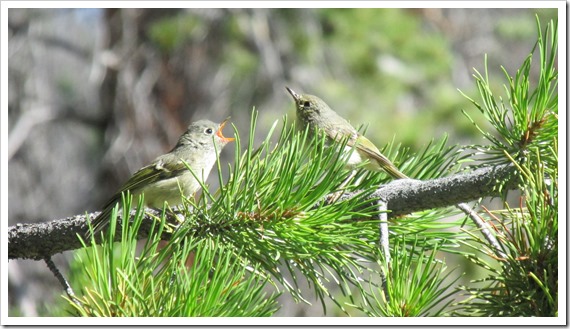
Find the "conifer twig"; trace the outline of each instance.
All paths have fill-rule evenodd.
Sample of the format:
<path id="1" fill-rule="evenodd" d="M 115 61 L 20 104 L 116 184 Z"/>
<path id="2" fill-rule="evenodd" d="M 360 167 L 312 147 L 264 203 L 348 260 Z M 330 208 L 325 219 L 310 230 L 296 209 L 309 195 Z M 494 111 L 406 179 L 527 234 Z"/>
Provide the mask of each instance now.
<path id="1" fill-rule="evenodd" d="M 386 298 L 388 301 L 390 298 L 389 293 L 387 287 L 387 277 L 388 273 L 385 272 L 384 268 L 389 270 L 390 266 L 391 258 L 389 246 L 389 237 L 387 205 L 384 201 L 379 200 L 377 203 L 379 212 L 378 216 L 380 221 L 379 227 L 379 231 L 380 235 L 379 239 L 381 251 L 384 256 L 385 263 L 385 267 L 381 268 L 381 282 L 383 291 Z"/>
<path id="2" fill-rule="evenodd" d="M 387 214 L 388 209 L 386 203 L 380 200 L 377 203 L 379 211 L 379 214 L 378 214 L 380 222 L 379 227 L 379 238 L 380 246 L 381 250 L 384 255 L 386 263 L 390 263 L 391 258 L 390 254 L 389 243 L 388 217 L 388 212 Z"/>
<path id="3" fill-rule="evenodd" d="M 465 213 L 475 224 L 480 230 L 484 237 L 487 241 L 494 249 L 496 256 L 500 258 L 505 258 L 506 256 L 502 248 L 495 237 L 494 237 L 489 228 L 489 225 L 472 209 L 466 203 L 461 203 L 455 206 Z"/>
<path id="4" fill-rule="evenodd" d="M 63 287 L 65 291 L 68 296 L 77 306 L 81 306 L 80 302 L 76 297 L 73 290 L 68 282 L 61 273 L 54 263 L 50 256 L 45 256 L 44 260 L 47 266 L 54 275 L 58 280 Z"/>

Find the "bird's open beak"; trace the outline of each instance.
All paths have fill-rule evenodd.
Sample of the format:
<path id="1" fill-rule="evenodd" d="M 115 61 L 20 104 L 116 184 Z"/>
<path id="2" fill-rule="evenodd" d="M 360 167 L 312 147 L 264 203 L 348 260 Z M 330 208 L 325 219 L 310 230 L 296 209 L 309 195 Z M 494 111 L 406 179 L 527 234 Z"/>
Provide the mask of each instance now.
<path id="1" fill-rule="evenodd" d="M 216 135 L 224 142 L 227 143 L 235 140 L 235 138 L 232 138 L 223 136 L 223 132 L 222 131 L 224 127 L 229 120 L 230 118 L 228 117 L 221 123 L 217 132 L 216 131 Z"/>
<path id="2" fill-rule="evenodd" d="M 286 89 L 291 95 L 294 99 L 296 101 L 298 101 L 300 99 L 300 95 L 298 94 L 290 88 L 288 87 L 286 87 Z"/>

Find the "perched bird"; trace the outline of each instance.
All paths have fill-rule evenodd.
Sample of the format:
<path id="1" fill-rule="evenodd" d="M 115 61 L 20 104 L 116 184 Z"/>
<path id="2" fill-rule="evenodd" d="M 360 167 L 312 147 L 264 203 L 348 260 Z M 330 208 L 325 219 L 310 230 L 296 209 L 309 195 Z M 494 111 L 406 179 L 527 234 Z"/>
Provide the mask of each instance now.
<path id="1" fill-rule="evenodd" d="M 187 196 L 193 195 L 200 189 L 201 185 L 196 176 L 204 183 L 222 149 L 228 142 L 235 140 L 223 136 L 222 131 L 228 119 L 218 125 L 208 120 L 201 120 L 190 124 L 187 130 L 179 139 L 175 147 L 169 152 L 158 157 L 150 164 L 138 170 L 131 177 L 103 207 L 102 212 L 91 222 L 95 233 L 101 231 L 110 221 L 111 212 L 115 206 L 122 198 L 122 193 L 129 191 L 134 198 L 144 193 L 144 202 L 147 207 L 162 209 L 165 201 L 171 206 L 182 204 L 181 192 Z M 185 162 L 192 168 L 192 172 L 186 168 Z"/>
<path id="2" fill-rule="evenodd" d="M 344 149 L 348 152 L 355 148 L 347 162 L 348 168 L 353 168 L 368 160 L 364 167 L 369 170 L 376 171 L 384 170 L 393 177 L 400 179 L 409 177 L 399 171 L 388 158 L 384 156 L 372 142 L 362 135 L 346 120 L 340 116 L 334 111 L 321 99 L 316 96 L 304 94 L 298 94 L 287 86 L 287 90 L 295 100 L 297 121 L 301 129 L 305 129 L 309 126 L 309 131 L 313 133 L 318 130 L 324 132 L 330 142 L 340 141 L 344 138 L 348 138 L 347 145 Z"/>

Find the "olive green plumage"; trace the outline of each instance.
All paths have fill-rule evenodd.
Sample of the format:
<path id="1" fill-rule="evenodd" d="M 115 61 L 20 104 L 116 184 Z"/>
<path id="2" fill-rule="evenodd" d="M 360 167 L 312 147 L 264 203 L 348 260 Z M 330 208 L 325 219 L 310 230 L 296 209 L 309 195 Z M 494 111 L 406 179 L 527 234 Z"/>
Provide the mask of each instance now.
<path id="1" fill-rule="evenodd" d="M 353 152 L 347 162 L 347 166 L 352 168 L 368 160 L 365 168 L 369 170 L 376 171 L 384 170 L 394 178 L 408 178 L 405 174 L 401 173 L 378 149 L 372 142 L 362 135 L 346 120 L 340 116 L 327 105 L 323 100 L 316 96 L 303 94 L 298 94 L 291 89 L 287 87 L 287 91 L 291 94 L 295 102 L 296 108 L 297 121 L 301 129 L 306 129 L 308 125 L 310 131 L 314 133 L 317 129 L 325 133 L 330 141 L 337 141 L 348 137 L 347 147 L 345 148 L 348 153 L 354 147 L 356 152 Z"/>
<path id="2" fill-rule="evenodd" d="M 181 192 L 188 197 L 199 191 L 201 184 L 195 177 L 199 177 L 203 183 L 207 178 L 222 148 L 229 142 L 235 139 L 222 136 L 222 130 L 227 121 L 217 124 L 207 120 L 202 120 L 190 124 L 187 130 L 179 139 L 175 147 L 169 152 L 159 156 L 150 164 L 138 170 L 129 179 L 109 200 L 103 207 L 103 211 L 91 222 L 95 233 L 101 231 L 109 222 L 112 211 L 116 204 L 121 201 L 122 193 L 129 191 L 135 198 L 144 193 L 144 201 L 146 206 L 159 209 L 163 207 L 165 200 L 171 206 L 182 204 Z M 194 174 L 187 169 L 185 161 L 192 170 Z"/>

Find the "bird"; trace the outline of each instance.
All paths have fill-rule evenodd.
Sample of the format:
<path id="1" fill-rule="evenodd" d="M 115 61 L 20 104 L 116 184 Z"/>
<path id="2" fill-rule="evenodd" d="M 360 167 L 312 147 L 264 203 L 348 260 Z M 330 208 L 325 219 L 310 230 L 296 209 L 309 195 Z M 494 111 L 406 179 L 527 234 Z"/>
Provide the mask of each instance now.
<path id="1" fill-rule="evenodd" d="M 298 124 L 301 129 L 309 128 L 309 133 L 314 134 L 319 131 L 325 134 L 329 145 L 334 142 L 339 142 L 346 138 L 347 142 L 344 152 L 352 152 L 345 166 L 353 170 L 357 166 L 363 164 L 365 169 L 373 171 L 380 171 L 384 170 L 394 178 L 399 179 L 405 179 L 410 178 L 404 174 L 385 156 L 380 151 L 370 140 L 358 132 L 349 122 L 332 110 L 330 106 L 317 96 L 305 94 L 298 94 L 287 86 L 286 89 L 293 98 L 296 106 L 296 116 Z"/>
<path id="2" fill-rule="evenodd" d="M 101 212 L 91 223 L 95 235 L 109 224 L 112 211 L 116 204 L 121 201 L 123 193 L 129 191 L 134 198 L 144 194 L 144 202 L 145 206 L 161 210 L 166 201 L 170 207 L 182 204 L 182 195 L 189 196 L 200 190 L 202 183 L 206 180 L 222 149 L 228 143 L 236 139 L 223 136 L 222 131 L 229 118 L 218 124 L 208 120 L 202 120 L 191 123 L 171 151 L 156 158 L 148 165 L 143 167 L 134 173 L 110 199 L 104 205 Z M 187 168 L 186 164 L 191 168 L 192 172 Z"/>

